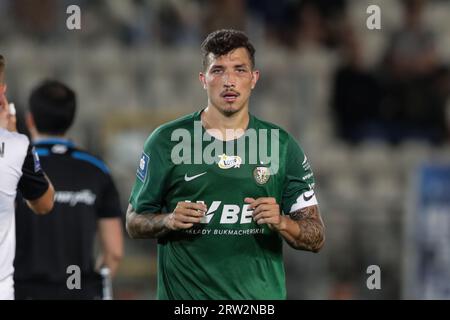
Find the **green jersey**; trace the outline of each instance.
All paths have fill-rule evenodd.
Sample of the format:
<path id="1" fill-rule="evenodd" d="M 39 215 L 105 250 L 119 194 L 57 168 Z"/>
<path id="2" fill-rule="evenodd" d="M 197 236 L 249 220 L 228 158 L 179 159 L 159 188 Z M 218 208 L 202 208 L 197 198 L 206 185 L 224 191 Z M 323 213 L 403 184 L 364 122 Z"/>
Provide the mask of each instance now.
<path id="1" fill-rule="evenodd" d="M 227 142 L 211 137 L 201 124 L 201 110 L 158 127 L 146 141 L 137 172 L 137 177 L 129 201 L 137 214 L 172 212 L 179 201 L 204 202 L 208 209 L 201 222 L 188 229 L 170 232 L 158 239 L 158 299 L 286 299 L 285 275 L 282 254 L 282 239 L 278 232 L 271 230 L 266 224 L 258 225 L 253 219 L 249 204 L 245 203 L 244 198 L 274 197 L 282 210 L 283 215 L 317 203 L 313 190 L 314 180 L 310 166 L 301 148 L 289 134 L 279 127 L 250 115 L 249 124 L 244 136 Z"/>

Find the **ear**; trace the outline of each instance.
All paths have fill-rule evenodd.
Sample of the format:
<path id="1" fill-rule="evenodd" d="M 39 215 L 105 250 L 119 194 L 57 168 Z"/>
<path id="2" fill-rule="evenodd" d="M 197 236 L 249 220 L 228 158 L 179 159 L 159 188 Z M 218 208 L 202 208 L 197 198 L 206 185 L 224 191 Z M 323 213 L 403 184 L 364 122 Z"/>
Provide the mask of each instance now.
<path id="1" fill-rule="evenodd" d="M 203 90 L 204 88 L 206 91 L 207 87 L 206 82 L 206 77 L 204 73 L 202 72 L 200 72 L 199 75 L 199 79 L 203 86 Z"/>
<path id="2" fill-rule="evenodd" d="M 259 70 L 255 70 L 253 71 L 252 72 L 252 84 L 251 89 L 254 89 L 258 80 L 259 80 L 260 74 Z"/>

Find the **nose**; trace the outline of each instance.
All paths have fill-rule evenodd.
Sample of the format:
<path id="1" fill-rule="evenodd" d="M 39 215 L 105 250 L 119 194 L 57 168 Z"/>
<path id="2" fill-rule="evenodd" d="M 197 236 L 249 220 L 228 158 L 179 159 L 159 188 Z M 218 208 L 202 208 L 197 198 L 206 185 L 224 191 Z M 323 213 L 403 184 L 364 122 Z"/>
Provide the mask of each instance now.
<path id="1" fill-rule="evenodd" d="M 227 88 L 235 87 L 235 77 L 231 74 L 233 73 L 225 73 L 224 76 L 224 87 Z"/>

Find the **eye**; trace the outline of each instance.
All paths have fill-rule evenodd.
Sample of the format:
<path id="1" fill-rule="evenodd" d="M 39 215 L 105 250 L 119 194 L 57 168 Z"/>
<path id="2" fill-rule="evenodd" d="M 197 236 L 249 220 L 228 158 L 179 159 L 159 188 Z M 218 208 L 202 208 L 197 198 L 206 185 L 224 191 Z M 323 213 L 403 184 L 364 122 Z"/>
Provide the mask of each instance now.
<path id="1" fill-rule="evenodd" d="M 218 74 L 222 73 L 222 70 L 220 69 L 214 69 L 210 72 L 213 74 Z"/>
<path id="2" fill-rule="evenodd" d="M 244 68 L 238 68 L 237 71 L 238 73 L 242 73 L 246 72 L 246 69 Z"/>

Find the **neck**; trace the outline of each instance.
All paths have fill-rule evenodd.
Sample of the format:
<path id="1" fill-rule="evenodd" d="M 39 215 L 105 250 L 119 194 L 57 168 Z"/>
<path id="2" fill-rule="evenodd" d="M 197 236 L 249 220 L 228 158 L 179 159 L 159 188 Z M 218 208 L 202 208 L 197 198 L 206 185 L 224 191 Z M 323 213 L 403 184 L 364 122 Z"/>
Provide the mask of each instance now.
<path id="1" fill-rule="evenodd" d="M 54 139 L 67 139 L 65 135 L 51 135 L 39 133 L 32 133 L 32 140 L 35 141 L 43 140 Z"/>
<path id="2" fill-rule="evenodd" d="M 201 114 L 202 124 L 209 134 L 216 138 L 223 140 L 230 140 L 235 139 L 244 134 L 244 133 L 248 126 L 249 122 L 249 118 L 248 107 L 244 107 L 239 111 L 235 113 L 227 115 L 219 111 L 216 107 L 212 106 L 208 106 Z M 232 133 L 230 137 L 230 132 Z"/>

